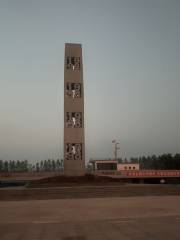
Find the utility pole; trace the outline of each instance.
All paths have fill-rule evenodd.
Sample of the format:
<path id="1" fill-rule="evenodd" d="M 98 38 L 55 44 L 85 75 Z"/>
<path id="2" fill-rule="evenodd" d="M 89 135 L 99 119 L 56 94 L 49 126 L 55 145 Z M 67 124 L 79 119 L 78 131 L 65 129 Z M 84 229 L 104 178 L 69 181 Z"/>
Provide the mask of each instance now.
<path id="1" fill-rule="evenodd" d="M 112 142 L 114 145 L 114 160 L 117 160 L 117 156 L 118 150 L 121 148 L 117 145 L 121 144 L 115 140 L 112 141 Z"/>

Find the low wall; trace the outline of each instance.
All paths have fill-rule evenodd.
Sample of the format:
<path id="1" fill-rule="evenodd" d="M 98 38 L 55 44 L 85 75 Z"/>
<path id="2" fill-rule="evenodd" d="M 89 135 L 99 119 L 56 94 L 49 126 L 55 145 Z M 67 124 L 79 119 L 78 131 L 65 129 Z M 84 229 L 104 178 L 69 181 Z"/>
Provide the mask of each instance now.
<path id="1" fill-rule="evenodd" d="M 127 170 L 124 170 L 120 171 L 99 171 L 93 172 L 98 175 L 102 175 L 115 176 L 121 178 L 129 178 L 127 177 L 134 178 L 141 178 L 158 177 L 180 177 L 180 170 L 133 170 L 125 171 Z"/>

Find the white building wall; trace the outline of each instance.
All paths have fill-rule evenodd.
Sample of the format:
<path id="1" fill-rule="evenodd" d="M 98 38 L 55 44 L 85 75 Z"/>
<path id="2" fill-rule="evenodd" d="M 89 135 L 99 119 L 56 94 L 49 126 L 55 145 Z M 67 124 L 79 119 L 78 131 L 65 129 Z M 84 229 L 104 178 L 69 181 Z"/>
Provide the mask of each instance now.
<path id="1" fill-rule="evenodd" d="M 118 171 L 127 170 L 139 170 L 139 164 L 137 163 L 138 164 L 126 163 L 121 163 L 117 164 L 117 169 Z"/>

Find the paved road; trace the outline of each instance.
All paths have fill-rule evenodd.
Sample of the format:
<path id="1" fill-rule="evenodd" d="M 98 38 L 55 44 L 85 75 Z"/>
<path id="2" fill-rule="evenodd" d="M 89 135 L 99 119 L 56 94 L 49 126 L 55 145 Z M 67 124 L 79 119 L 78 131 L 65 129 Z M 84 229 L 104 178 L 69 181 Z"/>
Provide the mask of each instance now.
<path id="1" fill-rule="evenodd" d="M 154 240 L 158 239 L 169 240 L 180 240 L 180 196 L 160 196 L 158 197 L 134 197 L 112 198 L 71 199 L 19 201 L 0 201 L 0 239 L 3 240 L 86 240 L 117 240 L 115 239 L 129 240 L 136 239 L 141 240 Z"/>

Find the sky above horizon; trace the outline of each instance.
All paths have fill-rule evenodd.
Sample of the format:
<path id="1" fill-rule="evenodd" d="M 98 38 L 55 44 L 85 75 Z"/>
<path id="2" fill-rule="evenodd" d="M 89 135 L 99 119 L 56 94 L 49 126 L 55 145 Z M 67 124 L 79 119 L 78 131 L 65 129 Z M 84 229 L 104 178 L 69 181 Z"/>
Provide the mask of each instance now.
<path id="1" fill-rule="evenodd" d="M 112 139 L 120 141 L 120 150 L 117 157 L 127 158 L 147 155 L 169 153 L 175 154 L 180 152 L 180 52 L 179 44 L 180 40 L 180 1 L 176 0 L 91 0 L 0 0 L 0 142 L 0 159 L 9 160 L 26 159 L 33 161 L 50 158 L 63 158 L 63 92 L 64 70 L 64 42 L 81 43 L 83 50 L 83 57 L 85 97 L 85 122 L 86 160 L 91 158 L 96 159 L 113 158 L 113 152 Z"/>

